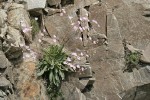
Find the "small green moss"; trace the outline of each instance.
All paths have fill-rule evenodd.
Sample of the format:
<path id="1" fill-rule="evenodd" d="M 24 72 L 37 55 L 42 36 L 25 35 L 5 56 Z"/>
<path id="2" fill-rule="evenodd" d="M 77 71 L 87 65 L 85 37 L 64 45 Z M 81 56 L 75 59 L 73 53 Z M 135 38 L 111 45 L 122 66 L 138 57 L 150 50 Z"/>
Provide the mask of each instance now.
<path id="1" fill-rule="evenodd" d="M 33 38 L 34 38 L 36 34 L 40 31 L 40 29 L 38 21 L 33 18 L 31 18 L 31 20 L 32 32 L 31 30 L 32 34 Z"/>
<path id="2" fill-rule="evenodd" d="M 128 71 L 132 71 L 133 68 L 137 68 L 137 66 L 138 66 L 140 61 L 141 53 L 137 52 L 129 52 L 126 56 L 125 58 L 126 62 L 126 66 Z"/>

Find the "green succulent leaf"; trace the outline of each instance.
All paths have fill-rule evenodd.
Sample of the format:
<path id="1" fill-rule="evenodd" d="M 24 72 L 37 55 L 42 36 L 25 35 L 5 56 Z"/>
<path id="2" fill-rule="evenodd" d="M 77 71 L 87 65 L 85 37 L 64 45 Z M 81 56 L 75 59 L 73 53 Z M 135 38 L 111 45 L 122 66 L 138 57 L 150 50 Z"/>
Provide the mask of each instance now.
<path id="1" fill-rule="evenodd" d="M 47 68 L 47 66 L 46 66 L 42 69 L 44 70 L 41 70 L 38 74 L 37 72 L 37 76 L 39 76 L 43 75 Z"/>

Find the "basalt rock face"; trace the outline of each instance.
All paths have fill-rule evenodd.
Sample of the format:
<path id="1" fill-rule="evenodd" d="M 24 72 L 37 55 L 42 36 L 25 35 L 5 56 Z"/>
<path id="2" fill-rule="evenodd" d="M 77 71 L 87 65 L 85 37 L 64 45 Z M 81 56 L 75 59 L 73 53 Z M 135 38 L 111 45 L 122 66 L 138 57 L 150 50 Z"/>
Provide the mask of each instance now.
<path id="1" fill-rule="evenodd" d="M 86 70 L 80 73 L 73 73 L 67 80 L 62 83 L 61 89 L 63 93 L 63 97 L 58 98 L 58 100 L 134 100 L 150 100 L 150 51 L 150 5 L 150 0 L 46 0 L 42 1 L 32 0 L 7 0 L 9 1 L 0 0 L 0 72 L 0 100 L 48 100 L 48 97 L 46 93 L 45 81 L 37 78 L 36 71 L 36 65 L 41 57 L 41 50 L 50 44 L 63 45 L 67 53 L 75 53 L 80 56 L 73 62 L 86 68 Z M 131 72 L 125 71 L 126 67 L 126 62 L 127 48 L 130 52 L 134 52 L 138 51 L 141 54 L 139 66 L 133 68 Z M 40 30 L 35 35 L 33 39 L 31 30 L 34 26 L 31 25 L 34 18 L 39 24 Z M 82 55 L 86 53 L 86 57 Z"/>

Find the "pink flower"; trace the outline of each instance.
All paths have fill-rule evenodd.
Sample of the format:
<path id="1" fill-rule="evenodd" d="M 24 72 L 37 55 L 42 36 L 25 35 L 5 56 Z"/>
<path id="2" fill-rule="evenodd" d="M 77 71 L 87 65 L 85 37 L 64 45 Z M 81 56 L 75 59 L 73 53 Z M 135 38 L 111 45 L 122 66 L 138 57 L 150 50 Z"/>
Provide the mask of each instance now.
<path id="1" fill-rule="evenodd" d="M 44 28 L 43 30 L 44 34 L 46 31 Z"/>
<path id="2" fill-rule="evenodd" d="M 80 21 L 84 20 L 82 19 L 84 18 L 80 17 Z"/>
<path id="3" fill-rule="evenodd" d="M 79 29 L 77 28 L 79 27 L 75 26 L 73 27 L 74 31 L 77 31 Z"/>
<path id="4" fill-rule="evenodd" d="M 88 21 L 90 20 L 86 17 L 83 17 L 83 20 Z"/>
<path id="5" fill-rule="evenodd" d="M 79 26 L 81 24 L 79 20 L 78 23 Z"/>
<path id="6" fill-rule="evenodd" d="M 80 31 L 83 32 L 83 31 L 82 27 L 79 27 Z"/>
<path id="7" fill-rule="evenodd" d="M 25 33 L 26 33 L 32 30 L 32 27 L 26 27 L 25 29 L 24 27 L 22 31 Z"/>
<path id="8" fill-rule="evenodd" d="M 56 39 L 52 39 L 54 40 L 52 41 L 56 43 L 58 41 Z"/>
<path id="9" fill-rule="evenodd" d="M 60 13 L 60 16 L 63 16 L 63 13 Z"/>

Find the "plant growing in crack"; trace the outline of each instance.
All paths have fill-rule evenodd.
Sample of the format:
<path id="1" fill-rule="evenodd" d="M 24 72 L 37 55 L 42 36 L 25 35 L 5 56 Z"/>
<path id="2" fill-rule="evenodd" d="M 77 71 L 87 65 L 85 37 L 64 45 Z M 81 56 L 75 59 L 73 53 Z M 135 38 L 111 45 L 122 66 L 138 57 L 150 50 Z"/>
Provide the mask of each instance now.
<path id="1" fill-rule="evenodd" d="M 137 68 L 140 62 L 141 53 L 137 51 L 135 52 L 128 51 L 128 53 L 126 53 L 125 59 L 126 67 L 125 71 L 127 71 L 132 72 L 133 68 Z"/>
<path id="2" fill-rule="evenodd" d="M 39 24 L 36 18 L 31 18 L 31 22 L 32 30 L 31 32 L 32 34 L 33 39 L 35 36 L 40 30 Z"/>
<path id="3" fill-rule="evenodd" d="M 44 50 L 43 60 L 42 58 L 40 61 L 38 67 L 38 74 L 36 75 L 41 76 L 42 76 L 46 79 L 47 83 L 47 91 L 51 99 L 51 100 L 55 100 L 55 98 L 59 96 L 60 95 L 61 95 L 60 89 L 61 85 L 61 82 L 65 79 L 66 75 L 67 72 L 71 72 L 70 71 L 69 67 L 68 67 L 63 63 L 67 58 L 68 57 L 66 53 L 64 52 L 63 51 L 63 46 L 51 45 L 51 46 Z"/>

